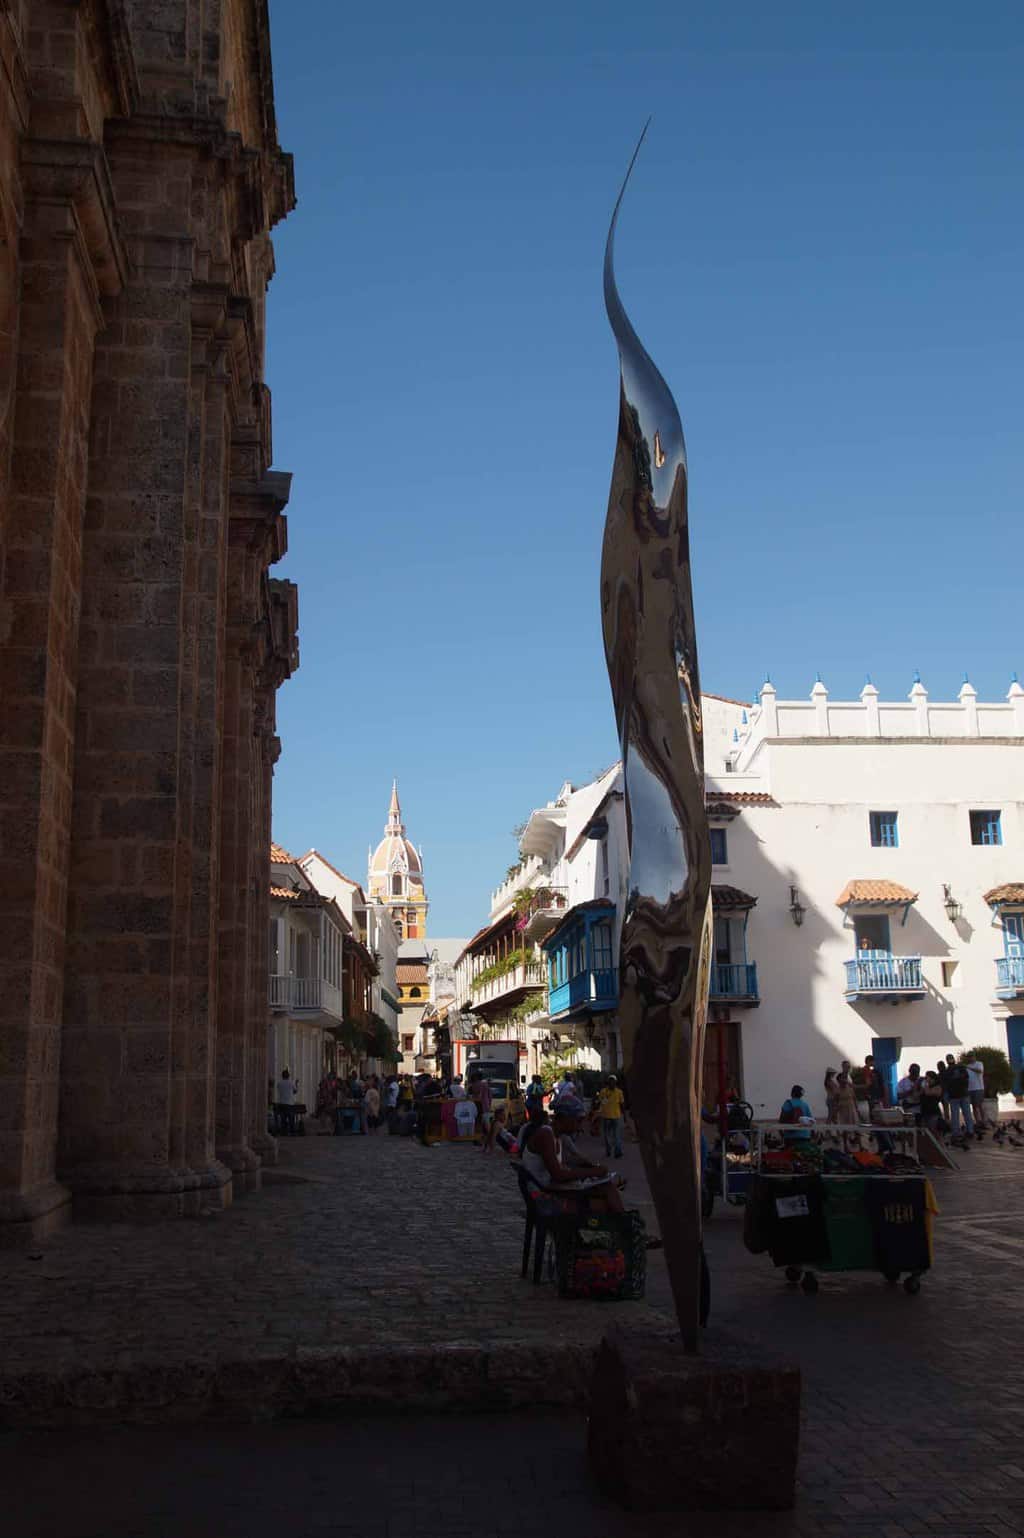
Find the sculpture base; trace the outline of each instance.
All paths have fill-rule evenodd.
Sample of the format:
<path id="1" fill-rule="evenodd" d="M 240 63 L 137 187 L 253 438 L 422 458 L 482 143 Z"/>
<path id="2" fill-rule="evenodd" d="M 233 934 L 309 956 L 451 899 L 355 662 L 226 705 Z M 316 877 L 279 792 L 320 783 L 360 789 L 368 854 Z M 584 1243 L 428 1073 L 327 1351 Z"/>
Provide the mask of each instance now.
<path id="1" fill-rule="evenodd" d="M 703 1336 L 701 1356 L 685 1355 L 677 1337 L 616 1327 L 605 1336 L 598 1351 L 592 1383 L 588 1427 L 588 1453 L 592 1474 L 606 1495 L 633 1511 L 782 1510 L 793 1506 L 799 1437 L 800 1371 L 795 1365 L 771 1359 L 759 1347 L 716 1332 Z"/>

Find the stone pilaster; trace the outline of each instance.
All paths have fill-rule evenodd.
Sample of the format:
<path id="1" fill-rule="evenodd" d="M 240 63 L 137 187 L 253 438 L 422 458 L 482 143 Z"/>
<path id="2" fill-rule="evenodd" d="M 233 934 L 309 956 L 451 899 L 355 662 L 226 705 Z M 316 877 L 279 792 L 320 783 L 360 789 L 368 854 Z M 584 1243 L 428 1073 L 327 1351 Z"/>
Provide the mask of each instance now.
<path id="1" fill-rule="evenodd" d="M 118 290 L 124 276 L 124 256 L 116 232 L 105 160 L 100 146 L 83 139 L 56 141 L 28 136 L 22 143 L 20 184 L 24 197 L 24 227 L 7 231 L 20 258 L 20 285 L 15 410 L 10 412 L 10 393 L 0 404 L 0 463 L 7 468 L 6 437 L 11 448 L 0 603 L 0 840 L 7 870 L 0 905 L 0 1178 L 0 1244 L 33 1240 L 67 1216 L 68 1191 L 56 1179 L 58 1094 L 71 805 L 71 778 L 81 582 L 81 544 L 94 339 L 103 322 L 101 298 Z M 14 317 L 8 297 L 1 323 L 10 331 Z"/>

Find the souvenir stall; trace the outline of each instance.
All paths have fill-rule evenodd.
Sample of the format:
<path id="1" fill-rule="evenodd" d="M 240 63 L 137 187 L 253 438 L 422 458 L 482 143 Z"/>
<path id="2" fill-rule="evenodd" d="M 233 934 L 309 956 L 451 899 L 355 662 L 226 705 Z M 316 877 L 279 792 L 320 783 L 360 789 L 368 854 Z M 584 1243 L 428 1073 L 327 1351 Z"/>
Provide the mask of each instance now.
<path id="1" fill-rule="evenodd" d="M 787 1281 L 809 1293 L 817 1292 L 820 1272 L 874 1271 L 911 1294 L 919 1292 L 921 1276 L 932 1266 L 934 1217 L 938 1210 L 933 1188 L 919 1160 L 918 1129 L 912 1126 L 874 1126 L 800 1125 L 777 1123 L 752 1128 L 752 1179 L 744 1216 L 744 1240 L 749 1251 L 769 1254 L 776 1267 L 784 1270 Z"/>

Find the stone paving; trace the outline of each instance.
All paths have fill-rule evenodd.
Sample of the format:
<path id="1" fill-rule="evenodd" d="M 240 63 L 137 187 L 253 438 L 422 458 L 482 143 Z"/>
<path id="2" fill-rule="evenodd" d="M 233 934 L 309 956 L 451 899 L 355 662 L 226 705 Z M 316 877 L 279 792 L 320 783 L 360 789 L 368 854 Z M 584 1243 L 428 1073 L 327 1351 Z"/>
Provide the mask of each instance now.
<path id="1" fill-rule="evenodd" d="M 499 1416 L 447 1413 L 225 1424 L 7 1432 L 0 1440 L 7 1531 L 15 1538 L 145 1538 L 326 1533 L 404 1538 L 460 1527 L 479 1536 L 585 1527 L 593 1538 L 632 1538 L 673 1533 L 763 1538 L 1014 1538 L 1024 1532 L 1024 1387 L 1016 1366 L 1024 1259 L 1024 1150 L 980 1148 L 965 1156 L 961 1173 L 940 1175 L 936 1265 L 915 1299 L 869 1275 L 826 1276 L 816 1298 L 789 1290 L 767 1261 L 743 1250 L 736 1213 L 717 1210 L 708 1228 L 717 1327 L 741 1330 L 799 1359 L 805 1380 L 798 1508 L 785 1516 L 633 1518 L 609 1507 L 587 1480 L 579 1413 L 527 1407 Z M 465 1149 L 426 1150 L 404 1141 L 307 1140 L 288 1145 L 277 1181 L 223 1216 L 151 1230 L 79 1229 L 56 1240 L 37 1262 L 16 1254 L 0 1257 L 0 1330 L 18 1369 L 67 1371 L 79 1352 L 98 1367 L 115 1355 L 125 1369 L 141 1352 L 194 1361 L 201 1352 L 266 1361 L 338 1337 L 355 1344 L 418 1342 L 422 1351 L 445 1339 L 491 1350 L 493 1403 L 501 1405 L 499 1368 L 514 1379 L 527 1357 L 541 1373 L 563 1371 L 565 1341 L 591 1342 L 610 1319 L 668 1310 L 661 1258 L 652 1255 L 649 1305 L 572 1305 L 518 1280 L 519 1200 L 507 1166 Z M 630 1191 L 645 1195 L 629 1148 Z"/>

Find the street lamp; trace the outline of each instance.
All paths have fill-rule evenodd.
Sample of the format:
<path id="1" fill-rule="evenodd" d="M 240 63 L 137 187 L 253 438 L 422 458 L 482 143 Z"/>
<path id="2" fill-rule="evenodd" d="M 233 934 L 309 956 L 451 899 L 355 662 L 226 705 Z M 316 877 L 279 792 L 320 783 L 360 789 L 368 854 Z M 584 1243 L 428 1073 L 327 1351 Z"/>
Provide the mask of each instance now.
<path id="1" fill-rule="evenodd" d="M 949 884 L 943 883 L 945 913 L 951 922 L 955 923 L 962 915 L 962 905 L 953 897 Z"/>
<path id="2" fill-rule="evenodd" d="M 791 897 L 789 912 L 795 926 L 799 927 L 802 925 L 806 910 L 799 900 L 798 892 L 795 886 L 791 885 L 790 891 Z"/>

